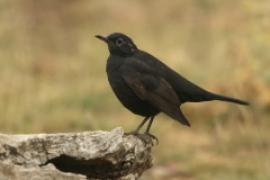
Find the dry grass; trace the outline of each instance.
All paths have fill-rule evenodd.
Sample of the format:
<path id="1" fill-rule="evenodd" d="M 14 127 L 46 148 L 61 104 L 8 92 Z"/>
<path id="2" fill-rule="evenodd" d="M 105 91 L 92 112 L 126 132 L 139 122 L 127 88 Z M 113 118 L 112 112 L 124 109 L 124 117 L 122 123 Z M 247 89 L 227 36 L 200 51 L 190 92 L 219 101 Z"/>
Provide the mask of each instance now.
<path id="1" fill-rule="evenodd" d="M 106 34 L 118 31 L 130 34 L 139 47 L 154 54 L 186 77 L 206 88 L 213 91 L 250 100 L 251 104 L 249 108 L 217 102 L 184 105 L 184 109 L 192 124 L 192 128 L 189 129 L 180 125 L 163 115 L 159 116 L 154 123 L 153 131 L 160 139 L 160 144 L 155 150 L 156 167 L 149 171 L 145 179 L 235 179 L 270 179 L 270 123 L 269 119 L 270 113 L 270 52 L 270 17 L 269 0 L 251 1 L 242 0 L 238 1 L 227 0 L 219 1 L 202 0 L 142 1 L 95 1 L 47 0 L 9 1 L 5 0 L 0 3 L 0 111 L 1 117 L 0 122 L 1 132 L 19 133 L 73 131 L 100 129 L 110 129 L 116 126 L 124 126 L 127 130 L 133 129 L 142 118 L 133 115 L 122 107 L 113 94 L 106 80 L 105 65 L 108 53 L 106 47 L 94 38 L 94 34 Z"/>

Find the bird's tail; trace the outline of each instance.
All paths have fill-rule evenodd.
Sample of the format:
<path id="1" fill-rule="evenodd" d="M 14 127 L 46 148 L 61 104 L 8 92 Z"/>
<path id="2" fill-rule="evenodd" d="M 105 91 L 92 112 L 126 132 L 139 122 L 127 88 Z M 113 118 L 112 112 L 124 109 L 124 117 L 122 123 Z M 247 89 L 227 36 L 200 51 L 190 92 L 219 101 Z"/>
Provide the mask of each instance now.
<path id="1" fill-rule="evenodd" d="M 221 95 L 217 94 L 211 94 L 210 96 L 212 101 L 213 100 L 218 100 L 230 102 L 235 103 L 242 105 L 249 105 L 249 103 L 245 101 L 238 99 L 234 98 Z"/>

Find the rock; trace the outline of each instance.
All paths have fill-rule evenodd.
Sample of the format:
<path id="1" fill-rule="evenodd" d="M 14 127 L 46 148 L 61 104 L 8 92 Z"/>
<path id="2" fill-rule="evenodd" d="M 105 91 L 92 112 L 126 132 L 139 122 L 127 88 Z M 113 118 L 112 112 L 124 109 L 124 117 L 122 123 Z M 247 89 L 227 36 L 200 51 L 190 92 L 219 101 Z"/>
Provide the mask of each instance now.
<path id="1" fill-rule="evenodd" d="M 149 169 L 152 165 L 151 149 L 154 144 L 150 136 L 144 135 L 137 136 L 131 135 L 125 135 L 122 128 L 116 128 L 109 132 L 103 131 L 72 133 L 42 134 L 18 135 L 12 135 L 0 134 L 0 180 L 49 180 L 53 179 L 58 180 L 70 180 L 101 179 L 124 179 L 128 180 L 137 179 L 145 170 Z"/>

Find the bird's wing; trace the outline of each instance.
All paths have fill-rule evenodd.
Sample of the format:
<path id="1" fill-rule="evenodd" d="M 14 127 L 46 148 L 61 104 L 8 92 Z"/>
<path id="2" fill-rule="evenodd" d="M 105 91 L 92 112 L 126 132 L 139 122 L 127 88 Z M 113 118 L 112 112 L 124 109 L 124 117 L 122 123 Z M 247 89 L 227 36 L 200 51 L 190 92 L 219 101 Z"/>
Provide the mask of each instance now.
<path id="1" fill-rule="evenodd" d="M 210 93 L 204 89 L 196 85 L 185 78 L 172 69 L 162 62 L 157 59 L 157 58 L 146 52 L 142 51 L 140 51 L 140 52 L 136 54 L 136 58 L 139 59 L 153 68 L 163 77 L 169 82 L 175 91 L 182 103 L 186 102 L 187 101 L 199 101 L 208 100 L 209 98 Z"/>
<path id="2" fill-rule="evenodd" d="M 147 65 L 143 63 L 139 62 L 130 62 L 127 66 L 123 67 L 122 73 L 122 77 L 126 83 L 140 99 L 147 102 L 161 111 L 165 113 L 174 119 L 181 122 L 183 124 L 189 126 L 189 123 L 180 110 L 179 105 L 181 104 L 179 99 L 177 95 L 171 85 L 163 78 L 154 73 L 154 71 Z"/>

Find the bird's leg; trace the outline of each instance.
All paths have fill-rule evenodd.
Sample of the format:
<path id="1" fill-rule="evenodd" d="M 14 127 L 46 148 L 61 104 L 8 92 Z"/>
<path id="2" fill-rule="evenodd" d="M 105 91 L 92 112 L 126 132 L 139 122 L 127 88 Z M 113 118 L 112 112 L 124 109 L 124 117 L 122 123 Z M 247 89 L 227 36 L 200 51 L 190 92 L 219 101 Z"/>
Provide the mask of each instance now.
<path id="1" fill-rule="evenodd" d="M 145 117 L 143 120 L 136 129 L 136 130 L 125 134 L 128 135 L 134 135 L 141 139 L 144 143 L 148 144 L 150 143 L 154 144 L 153 141 L 153 139 L 156 140 L 157 144 L 159 143 L 158 139 L 153 135 L 149 133 L 150 129 L 154 119 L 154 116 L 147 116 L 149 117 Z M 139 134 L 140 129 L 142 128 L 145 123 L 149 120 L 150 117 L 150 122 L 148 123 L 146 131 L 145 130 L 144 134 Z"/>
<path id="2" fill-rule="evenodd" d="M 138 133 L 139 131 L 147 121 L 149 118 L 150 117 L 145 117 L 143 120 L 136 129 L 135 132 Z"/>
<path id="3" fill-rule="evenodd" d="M 147 134 L 151 134 L 149 132 L 154 119 L 154 117 L 153 115 L 150 119 L 149 124 L 148 122 L 147 128 L 145 132 Z"/>
<path id="4" fill-rule="evenodd" d="M 147 121 L 148 121 L 149 117 L 150 116 L 148 116 L 143 119 L 143 120 L 136 129 L 136 130 L 126 133 L 128 135 L 133 134 L 134 135 L 138 134 L 140 130 Z"/>
<path id="5" fill-rule="evenodd" d="M 149 136 L 157 141 L 158 144 L 159 142 L 158 138 L 151 134 L 150 131 L 151 126 L 153 122 L 155 116 L 152 116 L 150 119 L 149 124 L 148 122 L 147 128 L 145 132 L 145 134 Z"/>

